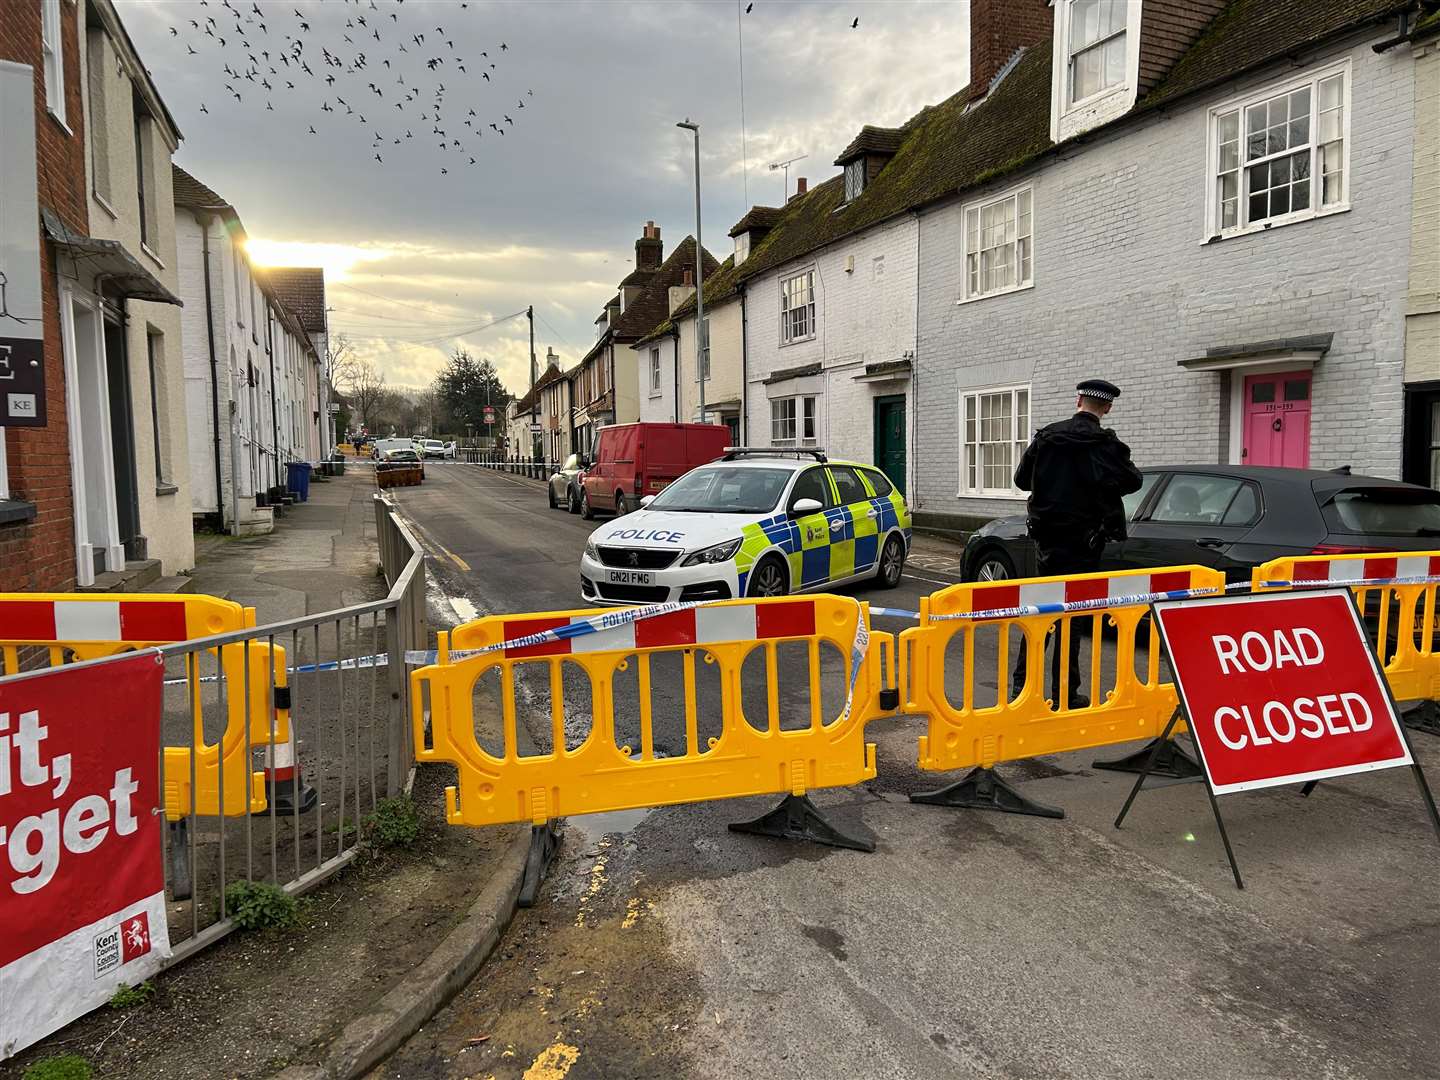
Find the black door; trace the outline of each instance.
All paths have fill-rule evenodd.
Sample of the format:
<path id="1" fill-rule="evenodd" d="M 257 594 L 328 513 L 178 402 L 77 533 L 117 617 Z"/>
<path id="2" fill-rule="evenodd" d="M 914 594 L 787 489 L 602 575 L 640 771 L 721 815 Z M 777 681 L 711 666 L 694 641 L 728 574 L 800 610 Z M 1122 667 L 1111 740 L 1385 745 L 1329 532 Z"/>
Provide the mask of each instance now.
<path id="1" fill-rule="evenodd" d="M 1258 484 L 1229 476 L 1174 472 L 1141 515 L 1141 519 L 1131 524 L 1121 557 L 1124 564 L 1132 568 L 1195 565 L 1224 568 L 1233 565 L 1226 555 L 1231 546 L 1253 530 L 1261 515 L 1261 499 Z"/>
<path id="2" fill-rule="evenodd" d="M 127 560 L 142 557 L 136 469 L 136 457 L 126 336 L 120 323 L 106 318 L 104 329 L 111 436 L 118 529 Z"/>
<path id="3" fill-rule="evenodd" d="M 1410 384 L 1405 390 L 1402 480 L 1433 488 L 1440 482 L 1440 382 Z"/>

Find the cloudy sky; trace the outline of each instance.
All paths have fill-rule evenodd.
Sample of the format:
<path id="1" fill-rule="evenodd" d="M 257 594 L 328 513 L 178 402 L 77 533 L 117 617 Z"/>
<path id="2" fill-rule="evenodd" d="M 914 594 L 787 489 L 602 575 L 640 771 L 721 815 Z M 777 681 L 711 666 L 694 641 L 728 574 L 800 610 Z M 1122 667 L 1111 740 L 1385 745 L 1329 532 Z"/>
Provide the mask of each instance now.
<path id="1" fill-rule="evenodd" d="M 532 0 L 509 3 L 449 0 L 118 0 L 128 28 L 185 138 L 175 160 L 237 207 L 259 262 L 326 267 L 332 332 L 343 332 L 398 385 L 426 385 L 456 346 L 493 358 L 514 391 L 529 382 L 525 319 L 496 321 L 534 304 L 537 355 L 551 345 L 568 366 L 594 341 L 593 319 L 633 263 L 633 243 L 646 219 L 661 225 L 667 250 L 693 230 L 693 143 L 674 123 L 687 117 L 701 124 L 704 242 L 722 260 L 733 245 L 725 233 L 750 204 L 779 204 L 783 176 L 766 165 L 808 153 L 789 173 L 818 182 L 836 174 L 833 159 L 863 123 L 894 125 L 961 88 L 968 79 L 968 5 L 962 0 L 753 0 L 667 0 Z"/>

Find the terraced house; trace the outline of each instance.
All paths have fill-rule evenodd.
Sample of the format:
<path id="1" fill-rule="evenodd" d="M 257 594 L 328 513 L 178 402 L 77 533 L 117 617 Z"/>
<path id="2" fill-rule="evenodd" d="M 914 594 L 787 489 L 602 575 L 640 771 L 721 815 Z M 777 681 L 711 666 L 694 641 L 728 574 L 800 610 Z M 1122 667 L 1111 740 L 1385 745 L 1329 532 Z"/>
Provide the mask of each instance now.
<path id="1" fill-rule="evenodd" d="M 1017 54 L 977 102 L 947 101 L 915 134 L 954 148 L 934 162 L 933 186 L 950 189 L 919 208 L 917 383 L 920 399 L 916 503 L 923 512 L 962 524 L 1019 507 L 1012 469 L 1033 428 L 1069 414 L 1079 378 L 1106 376 L 1125 390 L 1111 421 L 1142 464 L 1218 462 L 1335 468 L 1399 477 L 1406 387 L 1406 326 L 1417 128 L 1434 130 L 1440 114 L 1418 115 L 1414 28 L 1423 6 L 1383 0 L 1191 0 L 1187 3 L 1066 0 L 1054 4 L 1052 32 Z"/>

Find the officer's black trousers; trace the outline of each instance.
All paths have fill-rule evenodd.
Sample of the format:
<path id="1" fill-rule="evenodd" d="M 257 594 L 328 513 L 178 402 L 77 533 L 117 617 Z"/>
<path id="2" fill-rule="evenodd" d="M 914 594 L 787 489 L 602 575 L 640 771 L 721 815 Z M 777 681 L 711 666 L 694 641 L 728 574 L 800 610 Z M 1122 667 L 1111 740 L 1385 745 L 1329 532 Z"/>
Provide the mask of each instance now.
<path id="1" fill-rule="evenodd" d="M 1044 577 L 1095 572 L 1099 570 L 1103 548 L 1051 542 L 1044 543 L 1036 539 L 1038 575 Z M 1081 683 L 1079 660 L 1080 636 L 1078 623 L 1072 623 L 1069 638 L 1069 662 L 1068 669 L 1069 703 L 1073 708 Z M 1026 640 L 1021 637 L 1012 678 L 1011 697 L 1018 695 L 1024 684 L 1027 653 Z M 1049 697 L 1059 705 L 1060 653 L 1058 644 L 1050 649 L 1051 655 L 1049 686 Z M 1098 659 L 1098 642 L 1092 642 L 1092 664 Z M 1058 632 L 1058 627 L 1048 636 L 1053 639 Z"/>

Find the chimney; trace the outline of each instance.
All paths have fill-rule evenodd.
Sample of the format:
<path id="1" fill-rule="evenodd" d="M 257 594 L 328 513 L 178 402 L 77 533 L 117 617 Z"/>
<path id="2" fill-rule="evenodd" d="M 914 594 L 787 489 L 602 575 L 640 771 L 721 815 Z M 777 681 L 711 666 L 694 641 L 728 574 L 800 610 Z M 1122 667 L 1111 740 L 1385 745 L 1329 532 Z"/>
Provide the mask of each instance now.
<path id="1" fill-rule="evenodd" d="M 806 177 L 799 177 L 797 180 L 796 193 L 795 191 L 796 196 L 801 196 L 807 193 L 808 187 L 808 183 Z"/>
<path id="2" fill-rule="evenodd" d="M 996 76 L 1019 49 L 1039 44 L 1052 37 L 1052 12 L 1049 0 L 972 0 L 970 7 L 970 78 L 968 98 L 973 101 L 987 94 Z"/>
<path id="3" fill-rule="evenodd" d="M 683 274 L 683 286 L 687 288 L 694 288 L 694 276 L 693 269 L 689 268 L 685 268 Z"/>
<path id="4" fill-rule="evenodd" d="M 635 246 L 635 260 L 637 269 L 658 269 L 663 261 L 663 244 L 661 240 L 661 229 L 652 221 L 646 221 L 641 238 L 637 239 Z"/>
<path id="5" fill-rule="evenodd" d="M 671 285 L 668 289 L 668 314 L 673 315 L 677 308 L 695 293 L 693 269 L 687 268 L 683 272 L 683 280 L 681 285 Z"/>
<path id="6" fill-rule="evenodd" d="M 553 347 L 547 346 L 546 360 L 547 364 L 547 368 L 559 368 L 559 356 L 553 352 Z"/>

